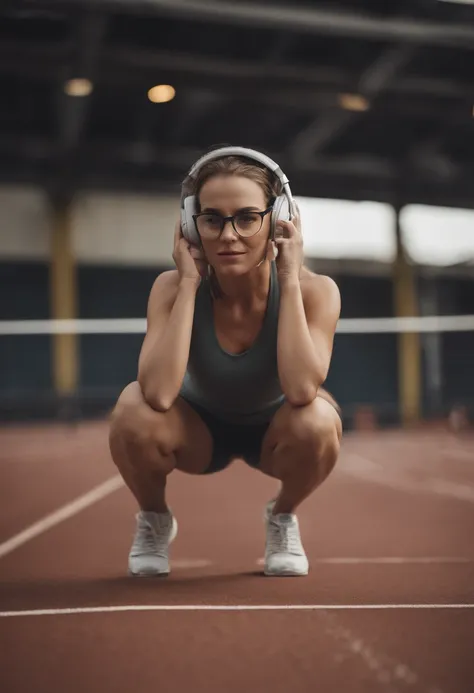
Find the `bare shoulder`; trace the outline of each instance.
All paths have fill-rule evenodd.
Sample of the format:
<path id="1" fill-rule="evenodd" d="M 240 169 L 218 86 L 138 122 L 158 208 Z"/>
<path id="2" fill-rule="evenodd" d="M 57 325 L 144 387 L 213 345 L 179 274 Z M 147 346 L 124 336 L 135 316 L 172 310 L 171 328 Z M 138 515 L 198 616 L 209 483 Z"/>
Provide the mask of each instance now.
<path id="1" fill-rule="evenodd" d="M 340 293 L 339 288 L 335 281 L 330 276 L 317 274 L 311 271 L 307 268 L 303 267 L 301 272 L 300 281 L 303 298 L 305 302 L 307 301 L 313 305 L 322 303 L 329 304 L 335 307 L 340 307 Z"/>
<path id="2" fill-rule="evenodd" d="M 172 305 L 176 299 L 179 283 L 179 275 L 177 270 L 169 270 L 161 273 L 157 276 L 151 288 L 148 301 L 149 307 L 153 310 L 160 306 Z"/>

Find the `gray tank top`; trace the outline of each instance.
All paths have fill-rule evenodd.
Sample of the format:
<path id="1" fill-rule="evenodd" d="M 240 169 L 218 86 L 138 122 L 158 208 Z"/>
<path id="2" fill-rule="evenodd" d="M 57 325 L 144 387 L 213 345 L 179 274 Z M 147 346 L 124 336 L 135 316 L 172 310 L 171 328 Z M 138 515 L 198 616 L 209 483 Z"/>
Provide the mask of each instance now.
<path id="1" fill-rule="evenodd" d="M 221 347 L 215 333 L 212 301 L 209 280 L 202 281 L 197 291 L 189 359 L 180 395 L 188 401 L 204 408 L 223 420 L 241 424 L 256 424 L 269 421 L 284 399 L 279 380 L 277 366 L 277 335 L 280 293 L 275 262 L 271 262 L 270 287 L 266 311 L 261 329 L 252 346 L 241 354 L 230 354 Z"/>

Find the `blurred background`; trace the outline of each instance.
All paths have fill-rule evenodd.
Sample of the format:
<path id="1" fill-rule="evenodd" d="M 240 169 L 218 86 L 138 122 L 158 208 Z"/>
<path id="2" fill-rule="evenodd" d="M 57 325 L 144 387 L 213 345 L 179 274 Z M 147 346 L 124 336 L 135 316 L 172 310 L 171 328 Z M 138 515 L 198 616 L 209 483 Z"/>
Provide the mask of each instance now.
<path id="1" fill-rule="evenodd" d="M 344 408 L 347 428 L 373 416 L 383 425 L 407 425 L 446 417 L 454 410 L 472 416 L 474 403 L 474 7 L 472 0 L 298 0 L 294 3 L 281 0 L 58 0 L 2 1 L 0 17 L 0 421 L 100 416 L 107 412 L 126 383 L 135 378 L 147 297 L 156 274 L 173 266 L 171 255 L 173 228 L 179 212 L 180 183 L 190 165 L 209 147 L 223 143 L 257 148 L 278 161 L 287 175 L 302 212 L 307 266 L 334 278 L 342 293 L 342 318 L 327 386 Z M 49 320 L 81 319 L 68 334 L 60 333 Z M 408 333 L 399 319 L 408 316 L 418 319 Z"/>

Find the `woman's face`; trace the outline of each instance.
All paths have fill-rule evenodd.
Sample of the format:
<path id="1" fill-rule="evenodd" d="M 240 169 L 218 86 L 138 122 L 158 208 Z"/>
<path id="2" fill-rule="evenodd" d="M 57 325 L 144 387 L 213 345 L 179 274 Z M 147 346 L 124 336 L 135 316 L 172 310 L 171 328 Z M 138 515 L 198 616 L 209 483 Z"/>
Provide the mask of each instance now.
<path id="1" fill-rule="evenodd" d="M 231 276 L 243 275 L 257 266 L 264 256 L 268 244 L 270 227 L 270 214 L 265 215 L 260 230 L 250 237 L 243 237 L 238 235 L 229 220 L 220 234 L 211 232 L 214 228 L 218 229 L 214 215 L 218 214 L 224 217 L 240 214 L 240 223 L 243 229 L 259 228 L 260 218 L 256 221 L 255 212 L 262 212 L 268 207 L 264 191 L 258 183 L 246 177 L 235 175 L 218 175 L 207 180 L 202 187 L 199 196 L 201 213 L 207 213 L 199 222 L 202 245 L 208 262 L 219 274 Z"/>

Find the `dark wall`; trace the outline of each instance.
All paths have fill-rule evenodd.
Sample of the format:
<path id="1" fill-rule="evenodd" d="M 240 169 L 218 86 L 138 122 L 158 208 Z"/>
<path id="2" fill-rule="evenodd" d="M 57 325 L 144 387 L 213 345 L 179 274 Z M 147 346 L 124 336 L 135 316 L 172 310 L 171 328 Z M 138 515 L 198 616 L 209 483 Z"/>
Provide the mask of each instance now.
<path id="1" fill-rule="evenodd" d="M 51 362 L 51 339 L 46 336 L 12 336 L 4 337 L 0 335 L 0 419 L 13 419 L 24 415 L 30 417 L 55 415 L 57 404 L 53 389 Z M 137 359 L 143 338 L 141 334 L 123 335 L 81 335 L 79 343 L 80 365 L 79 385 L 80 409 L 90 411 L 102 411 L 108 408 L 126 383 L 136 378 Z M 79 266 L 78 271 L 79 295 L 79 318 L 143 318 L 146 314 L 148 293 L 160 269 Z M 49 319 L 49 298 L 48 269 L 46 263 L 0 263 L 0 320 Z"/>
<path id="2" fill-rule="evenodd" d="M 349 414 L 355 405 L 371 403 L 377 406 L 380 412 L 390 418 L 396 417 L 398 392 L 397 377 L 397 345 L 396 336 L 392 334 L 336 334 L 332 364 L 326 385 Z M 392 286 L 389 279 L 382 278 L 351 276 L 334 277 L 340 289 L 342 300 L 341 318 L 369 318 L 393 316 Z"/>
<path id="3" fill-rule="evenodd" d="M 463 403 L 474 402 L 474 331 L 451 333 L 447 332 L 441 335 L 443 397 L 446 401 Z M 462 280 L 443 279 L 438 281 L 439 310 L 440 314 L 448 314 L 470 315 L 474 314 L 474 281 Z"/>
<path id="4" fill-rule="evenodd" d="M 82 318 L 142 318 L 146 316 L 148 294 L 159 270 L 135 268 L 93 267 L 82 266 L 79 271 L 79 310 Z M 80 343 L 81 367 L 80 380 L 81 388 L 92 393 L 96 390 L 101 389 L 116 393 L 127 383 L 136 379 L 137 361 L 143 338 L 142 334 L 82 335 Z"/>
<path id="5" fill-rule="evenodd" d="M 389 419 L 396 417 L 398 393 L 396 335 L 336 334 L 333 362 L 326 385 L 348 413 L 357 403 L 372 403 Z M 109 406 L 125 384 L 136 377 L 137 359 L 144 335 L 83 335 L 80 340 L 80 393 L 83 401 L 90 410 L 93 403 L 101 408 Z M 79 311 L 82 318 L 145 318 L 148 293 L 160 269 L 81 266 L 79 270 Z M 50 337 L 37 336 L 0 337 L 0 388 L 3 405 L 0 415 L 5 418 L 14 407 L 26 409 L 26 402 L 39 403 L 52 396 Z M 0 263 L 0 320 L 48 318 L 48 267 L 41 263 Z M 442 396 L 444 404 L 474 399 L 474 370 L 472 366 L 474 350 L 474 332 L 441 334 L 443 387 Z M 393 315 L 392 287 L 389 279 L 343 275 L 335 277 L 342 293 L 342 318 L 386 317 Z M 435 282 L 441 314 L 474 313 L 474 281 L 442 279 Z"/>
<path id="6" fill-rule="evenodd" d="M 30 390 L 49 391 L 51 383 L 50 337 L 46 336 L 13 336 L 5 337 L 0 335 L 0 391 L 3 396 L 26 392 Z M 44 263 L 0 263 L 0 320 L 47 319 L 49 314 L 48 269 Z"/>

